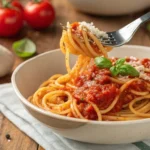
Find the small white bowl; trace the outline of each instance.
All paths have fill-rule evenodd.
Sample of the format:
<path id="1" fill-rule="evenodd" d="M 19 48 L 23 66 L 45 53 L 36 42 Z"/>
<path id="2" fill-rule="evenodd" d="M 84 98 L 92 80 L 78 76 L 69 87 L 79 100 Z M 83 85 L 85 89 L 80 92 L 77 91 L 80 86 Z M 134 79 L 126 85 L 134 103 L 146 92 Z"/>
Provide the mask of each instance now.
<path id="1" fill-rule="evenodd" d="M 87 13 L 99 15 L 111 15 L 109 16 L 118 15 L 123 15 L 137 12 L 141 10 L 143 10 L 149 7 L 150 7 L 150 1 L 148 0 L 68 0 L 76 9 Z"/>
<path id="2" fill-rule="evenodd" d="M 150 123 L 150 119 L 146 119 L 134 121 L 120 121 L 116 122 L 110 121 L 86 121 L 81 119 L 71 118 L 54 114 L 50 112 L 41 109 L 31 104 L 27 99 L 31 95 L 33 94 L 41 83 L 46 80 L 52 75 L 58 73 L 64 73 L 66 72 L 64 55 L 58 50 L 54 50 L 56 51 L 51 51 L 44 53 L 29 60 L 23 63 L 17 67 L 12 76 L 12 83 L 15 91 L 18 96 L 28 112 L 34 117 L 46 125 L 53 129 L 54 132 L 68 138 L 80 141 L 92 143 L 105 144 L 114 144 L 129 143 L 138 141 L 150 138 L 150 129 L 149 131 Z M 148 57 L 150 56 L 150 47 L 134 46 L 122 46 L 124 47 L 119 47 L 112 50 L 109 54 L 109 56 L 123 57 L 126 56 L 134 56 L 139 58 Z M 71 64 L 75 64 L 76 57 L 71 55 Z"/>

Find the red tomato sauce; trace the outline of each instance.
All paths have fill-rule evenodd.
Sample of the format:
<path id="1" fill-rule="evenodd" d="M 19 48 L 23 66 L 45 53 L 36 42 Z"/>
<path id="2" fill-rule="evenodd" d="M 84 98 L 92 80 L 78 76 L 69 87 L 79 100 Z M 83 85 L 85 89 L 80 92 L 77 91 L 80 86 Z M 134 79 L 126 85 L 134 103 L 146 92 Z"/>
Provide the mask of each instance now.
<path id="1" fill-rule="evenodd" d="M 96 113 L 94 109 L 90 104 L 82 102 L 81 101 L 78 105 L 78 108 L 81 113 L 86 119 L 95 120 L 98 118 Z"/>
<path id="2" fill-rule="evenodd" d="M 83 102 L 88 101 L 95 103 L 99 108 L 101 110 L 108 108 L 110 104 L 111 104 L 118 93 L 118 88 L 115 83 L 114 85 L 111 81 L 110 78 L 111 75 L 109 70 L 107 69 L 100 69 L 96 66 L 94 65 L 87 71 L 85 72 L 75 79 L 75 84 L 78 88 L 74 91 L 73 95 L 76 100 L 77 100 L 78 104 L 78 108 L 84 117 L 88 118 L 89 119 L 96 119 L 97 117 L 95 112 L 93 108 L 89 103 L 88 106 L 84 106 L 88 104 Z M 118 110 L 117 108 L 116 110 Z M 120 109 L 120 106 L 119 107 Z"/>
<path id="3" fill-rule="evenodd" d="M 139 59 L 135 57 L 131 57 L 133 56 L 129 57 L 126 57 L 126 62 L 137 62 Z"/>
<path id="4" fill-rule="evenodd" d="M 142 59 L 141 62 L 144 66 L 145 67 L 150 69 L 150 59 L 146 58 L 144 59 Z"/>
<path id="5" fill-rule="evenodd" d="M 77 29 L 79 25 L 79 23 L 77 22 L 73 22 L 75 23 L 71 24 L 71 28 L 74 30 L 78 30 Z"/>
<path id="6" fill-rule="evenodd" d="M 92 102 L 97 105 L 97 107 L 101 110 L 107 109 L 112 103 L 116 97 L 119 93 L 119 89 L 122 85 L 112 82 L 110 78 L 111 76 L 109 69 L 101 69 L 96 66 L 97 65 L 92 65 L 87 71 L 85 71 L 79 76 L 75 79 L 74 83 L 77 88 L 73 93 L 73 96 L 77 101 L 78 108 L 81 113 L 84 117 L 88 119 L 95 120 L 97 119 L 97 115 L 94 109 L 90 103 L 87 102 Z M 125 105 L 135 98 L 139 96 L 134 94 L 131 91 L 133 90 L 141 92 L 143 92 L 147 91 L 147 81 L 141 79 L 140 81 L 133 82 L 126 90 L 122 92 L 120 96 L 118 101 L 115 106 L 109 113 L 114 113 L 119 112 L 122 108 L 123 110 L 123 105 Z M 132 57 L 126 57 L 126 62 L 136 63 L 137 61 L 137 65 L 139 63 L 139 59 Z M 140 61 L 142 66 L 143 65 L 146 67 L 150 67 L 150 59 L 144 59 Z M 115 64 L 115 62 L 119 59 L 117 58 L 111 58 L 112 63 Z M 129 76 L 127 76 L 127 78 L 132 78 Z M 146 74 L 150 75 L 150 72 Z"/>
<path id="7" fill-rule="evenodd" d="M 137 95 L 132 94 L 131 90 L 133 90 L 141 92 L 147 91 L 147 85 L 145 81 L 144 80 L 140 80 L 140 81 L 133 82 L 120 96 L 120 100 L 122 101 L 123 105 L 127 104 L 137 97 Z"/>

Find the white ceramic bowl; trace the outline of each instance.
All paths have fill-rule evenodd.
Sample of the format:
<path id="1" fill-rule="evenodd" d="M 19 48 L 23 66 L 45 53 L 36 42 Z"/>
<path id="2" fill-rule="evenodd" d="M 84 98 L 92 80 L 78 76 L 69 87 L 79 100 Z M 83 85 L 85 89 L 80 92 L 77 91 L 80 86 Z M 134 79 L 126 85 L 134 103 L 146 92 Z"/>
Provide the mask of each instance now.
<path id="1" fill-rule="evenodd" d="M 73 6 L 78 10 L 92 14 L 103 15 L 121 15 L 133 13 L 137 12 L 141 10 L 143 10 L 149 7 L 150 7 L 150 1 L 148 0 L 68 0 L 72 5 Z"/>
<path id="2" fill-rule="evenodd" d="M 28 112 L 37 119 L 54 130 L 57 133 L 65 137 L 76 140 L 86 142 L 92 143 L 107 144 L 114 144 L 129 143 L 146 139 L 150 138 L 150 119 L 139 120 L 135 121 L 117 121 L 119 122 L 107 121 L 102 122 L 100 121 L 89 121 L 57 115 L 50 112 L 45 111 L 33 105 L 27 101 L 28 96 L 32 95 L 41 83 L 46 80 L 52 75 L 56 73 L 65 73 L 66 71 L 64 60 L 64 55 L 58 50 L 54 50 L 56 51 L 51 51 L 44 53 L 29 60 L 23 63 L 17 67 L 12 76 L 12 83 L 15 91 L 18 96 Z M 123 46 L 123 47 L 112 49 L 114 50 L 108 54 L 111 56 L 121 57 L 128 56 L 135 56 L 141 58 L 150 56 L 150 47 L 134 46 Z M 71 56 L 71 61 L 72 65 L 75 62 L 76 58 L 75 56 Z"/>

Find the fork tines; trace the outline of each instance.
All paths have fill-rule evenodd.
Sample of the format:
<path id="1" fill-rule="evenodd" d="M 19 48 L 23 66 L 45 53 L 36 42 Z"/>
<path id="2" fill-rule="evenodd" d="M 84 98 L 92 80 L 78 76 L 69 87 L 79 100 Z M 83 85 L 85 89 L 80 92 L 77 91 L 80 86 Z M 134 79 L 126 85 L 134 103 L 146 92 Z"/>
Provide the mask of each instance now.
<path id="1" fill-rule="evenodd" d="M 102 44 L 107 45 L 116 44 L 116 40 L 111 33 L 107 33 L 108 37 L 109 38 L 104 37 L 103 36 L 100 40 Z"/>

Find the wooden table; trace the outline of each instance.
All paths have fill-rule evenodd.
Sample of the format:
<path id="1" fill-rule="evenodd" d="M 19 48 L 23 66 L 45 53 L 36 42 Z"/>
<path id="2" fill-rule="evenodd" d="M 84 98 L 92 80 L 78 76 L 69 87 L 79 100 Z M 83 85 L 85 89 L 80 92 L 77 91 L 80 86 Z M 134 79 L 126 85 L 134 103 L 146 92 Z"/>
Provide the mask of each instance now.
<path id="1" fill-rule="evenodd" d="M 20 39 L 24 37 L 28 37 L 29 38 L 35 42 L 37 46 L 37 54 L 38 54 L 51 50 L 55 49 L 59 47 L 59 41 L 61 34 L 62 28 L 61 30 L 60 23 L 64 24 L 68 21 L 72 22 L 77 21 L 81 21 L 94 22 L 95 26 L 96 26 L 105 31 L 109 31 L 116 30 L 138 17 L 146 11 L 137 14 L 125 16 L 115 17 L 103 17 L 84 14 L 75 10 L 67 1 L 68 0 L 53 0 L 53 4 L 56 10 L 56 19 L 54 25 L 50 27 L 50 28 L 46 30 L 41 32 L 33 30 L 26 26 L 20 33 L 17 37 L 13 38 L 0 38 L 0 43 L 14 53 L 12 47 L 12 43 L 16 40 Z M 44 149 L 37 144 L 37 143 L 27 136 L 16 127 L 2 114 L 0 114 L 0 150 L 42 150 Z M 129 44 L 139 45 L 150 46 L 150 31 L 149 34 L 143 25 L 138 31 L 130 42 Z M 23 59 L 19 58 L 14 54 L 15 56 L 15 62 L 12 72 L 21 62 L 25 61 Z M 6 83 L 10 82 L 11 74 L 8 75 L 2 78 L 0 78 L 0 83 Z M 4 136 L 8 133 L 12 136 L 12 141 L 8 143 L 8 142 Z"/>

